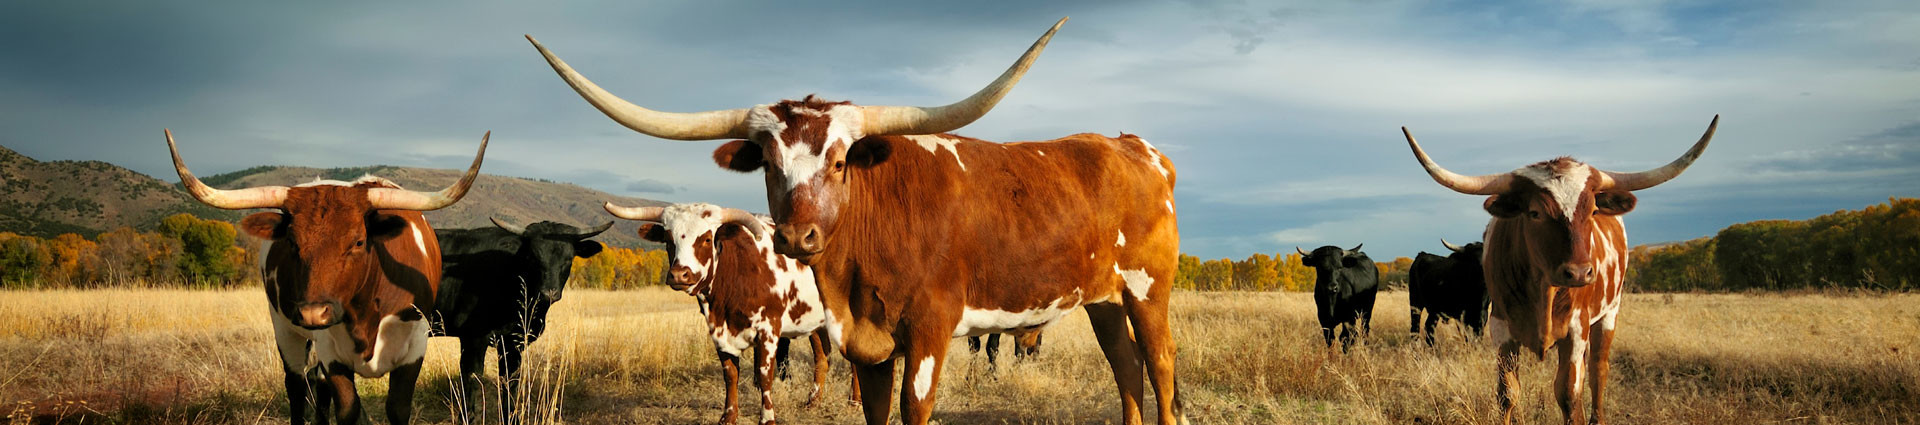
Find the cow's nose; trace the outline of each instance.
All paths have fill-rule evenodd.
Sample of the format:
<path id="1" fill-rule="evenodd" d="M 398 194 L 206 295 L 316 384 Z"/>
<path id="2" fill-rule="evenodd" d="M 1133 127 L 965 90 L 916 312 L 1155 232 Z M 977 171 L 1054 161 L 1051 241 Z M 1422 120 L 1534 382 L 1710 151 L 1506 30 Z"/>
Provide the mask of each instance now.
<path id="1" fill-rule="evenodd" d="M 1591 263 L 1569 263 L 1561 266 L 1558 272 L 1560 280 L 1566 284 L 1563 286 L 1576 287 L 1583 286 L 1590 283 L 1593 279 L 1594 275 L 1594 265 Z"/>
<path id="2" fill-rule="evenodd" d="M 317 303 L 307 303 L 299 307 L 301 326 L 310 328 L 323 328 L 335 324 L 338 315 L 341 310 L 332 302 L 321 302 Z"/>
<path id="3" fill-rule="evenodd" d="M 775 245 L 776 251 L 784 255 L 799 257 L 809 257 L 820 252 L 823 249 L 819 226 L 815 224 L 783 224 L 777 227 L 775 238 Z"/>
<path id="4" fill-rule="evenodd" d="M 683 286 L 694 284 L 694 277 L 692 271 L 689 267 L 676 265 L 669 270 L 675 284 Z"/>

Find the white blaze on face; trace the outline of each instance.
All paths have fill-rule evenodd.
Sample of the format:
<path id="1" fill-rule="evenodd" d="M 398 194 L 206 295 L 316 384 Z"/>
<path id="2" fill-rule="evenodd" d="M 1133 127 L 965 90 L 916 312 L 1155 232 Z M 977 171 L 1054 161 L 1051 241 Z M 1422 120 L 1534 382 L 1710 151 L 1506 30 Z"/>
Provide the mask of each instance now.
<path id="1" fill-rule="evenodd" d="M 787 123 L 780 121 L 771 111 L 768 104 L 754 107 L 749 113 L 747 119 L 749 127 L 758 132 L 764 132 L 770 136 L 757 142 L 772 144 L 775 155 L 767 159 L 782 171 L 787 183 L 787 190 L 792 190 L 804 183 L 818 179 L 834 159 L 826 156 L 838 145 L 843 153 L 855 141 L 862 137 L 861 131 L 864 117 L 858 108 L 850 105 L 835 105 L 829 111 L 823 112 L 811 109 L 793 109 L 794 114 L 826 117 L 826 139 L 817 151 L 809 141 L 784 140 L 782 134 L 788 127 Z"/>
<path id="2" fill-rule="evenodd" d="M 917 372 L 914 377 L 914 390 L 916 399 L 921 400 L 925 400 L 932 387 L 935 361 L 934 357 L 930 355 L 921 359 Z"/>
<path id="3" fill-rule="evenodd" d="M 717 259 L 717 252 L 707 251 L 708 262 L 701 262 L 696 254 L 696 244 L 701 237 L 715 238 L 723 222 L 724 210 L 720 207 L 705 203 L 674 204 L 665 208 L 661 217 L 661 224 L 667 231 L 674 244 L 673 255 L 674 265 L 689 268 L 693 274 L 703 279 L 710 277 L 709 273 Z M 709 250 L 718 246 L 718 240 L 710 241 Z"/>
<path id="4" fill-rule="evenodd" d="M 952 153 L 957 164 L 962 171 L 966 171 L 966 167 L 959 155 L 956 145 L 959 141 L 958 140 L 936 135 L 912 135 L 904 137 L 915 142 L 925 149 L 937 156 L 941 147 Z"/>
<path id="5" fill-rule="evenodd" d="M 1154 280 L 1144 269 L 1123 270 L 1116 262 L 1114 265 L 1114 272 L 1123 279 L 1127 292 L 1142 301 L 1147 300 Z"/>
<path id="6" fill-rule="evenodd" d="M 1550 166 L 1529 166 L 1514 170 L 1514 174 L 1531 180 L 1538 186 L 1548 191 L 1562 210 L 1563 217 L 1570 220 L 1576 213 L 1581 196 L 1587 186 L 1591 168 L 1584 164 L 1576 163 L 1563 173 L 1559 173 Z"/>

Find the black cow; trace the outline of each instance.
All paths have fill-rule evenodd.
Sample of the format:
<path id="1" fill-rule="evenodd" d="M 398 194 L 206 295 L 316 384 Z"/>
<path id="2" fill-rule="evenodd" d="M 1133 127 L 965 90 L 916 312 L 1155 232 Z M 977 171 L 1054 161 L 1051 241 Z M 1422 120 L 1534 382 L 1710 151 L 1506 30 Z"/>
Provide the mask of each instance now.
<path id="1" fill-rule="evenodd" d="M 494 227 L 467 229 L 437 229 L 435 234 L 441 244 L 444 270 L 436 303 L 434 335 L 459 337 L 461 344 L 460 370 L 465 391 L 459 398 L 461 415 L 466 416 L 473 405 L 466 396 L 477 392 L 487 347 L 492 346 L 499 352 L 499 373 L 504 384 L 501 393 L 502 417 L 511 418 L 510 409 L 519 384 L 517 375 L 525 347 L 535 341 L 544 330 L 546 314 L 551 305 L 560 300 L 571 271 L 572 258 L 591 258 L 603 249 L 600 243 L 588 239 L 611 228 L 611 222 L 584 231 L 568 225 L 543 220 L 521 228 L 493 218 Z"/>
<path id="2" fill-rule="evenodd" d="M 1327 346 L 1331 348 L 1336 325 L 1346 325 L 1339 334 L 1344 353 L 1352 343 L 1355 325 L 1359 327 L 1363 337 L 1370 334 L 1370 319 L 1380 281 L 1378 268 L 1368 256 L 1359 250 L 1363 244 L 1349 250 L 1344 250 L 1336 246 L 1323 246 L 1310 253 L 1296 249 L 1302 256 L 1302 262 L 1316 270 L 1315 298 L 1319 319 Z"/>
<path id="3" fill-rule="evenodd" d="M 1441 318 L 1459 320 L 1475 335 L 1482 335 L 1485 326 L 1490 300 L 1484 281 L 1482 263 L 1483 243 L 1475 242 L 1462 246 L 1442 242 L 1453 254 L 1444 257 L 1424 252 L 1419 253 L 1409 271 L 1411 331 L 1418 338 L 1422 333 L 1422 313 L 1425 312 L 1424 339 L 1428 345 L 1433 345 L 1435 328 Z"/>

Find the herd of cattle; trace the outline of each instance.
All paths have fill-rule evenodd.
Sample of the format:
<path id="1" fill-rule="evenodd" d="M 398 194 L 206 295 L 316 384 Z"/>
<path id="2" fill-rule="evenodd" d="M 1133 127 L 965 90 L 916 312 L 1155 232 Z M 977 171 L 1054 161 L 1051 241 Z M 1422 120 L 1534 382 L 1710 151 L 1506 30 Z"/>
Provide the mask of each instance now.
<path id="1" fill-rule="evenodd" d="M 1076 309 L 1085 309 L 1117 386 L 1122 423 L 1142 423 L 1143 403 L 1152 403 L 1160 424 L 1186 423 L 1175 373 L 1176 351 L 1168 311 L 1179 252 L 1172 162 L 1140 136 L 1077 134 L 1049 141 L 996 143 L 949 134 L 986 114 L 1016 84 L 1066 19 L 1060 20 L 994 82 L 960 102 L 936 107 L 864 106 L 809 97 L 738 109 L 679 114 L 649 110 L 600 89 L 530 37 L 529 41 L 573 90 L 617 123 L 657 138 L 688 141 L 725 139 L 712 158 L 724 170 L 764 174 L 770 217 L 706 204 L 642 207 L 604 206 L 616 218 L 643 221 L 641 237 L 666 246 L 672 263 L 665 280 L 699 302 L 726 381 L 725 424 L 737 418 L 738 361 L 750 347 L 762 401 L 761 423 L 774 423 L 771 387 L 784 338 L 810 338 L 816 368 L 811 402 L 820 399 L 829 353 L 838 353 L 854 365 L 853 393 L 870 425 L 889 421 L 896 362 L 902 362 L 900 404 L 905 424 L 927 423 L 952 338 L 987 336 L 990 357 L 1002 332 L 1020 339 L 1015 354 L 1037 353 L 1042 328 Z M 241 220 L 243 231 L 271 242 L 261 265 L 294 425 L 304 423 L 310 400 L 316 422 L 362 418 L 354 378 L 391 375 L 386 415 L 392 424 L 409 422 L 413 392 L 430 336 L 459 337 L 465 385 L 476 385 L 487 346 L 499 350 L 504 398 L 514 393 L 522 350 L 542 334 L 547 310 L 562 298 L 572 258 L 592 257 L 603 248 L 591 239 L 613 223 L 586 230 L 553 222 L 435 231 L 420 213 L 452 205 L 466 195 L 483 162 L 487 137 L 462 178 L 438 192 L 409 191 L 381 177 L 220 191 L 204 184 L 187 169 L 169 131 L 166 138 L 182 183 L 199 202 L 225 209 L 269 209 Z M 1460 193 L 1487 197 L 1484 242 L 1447 246 L 1450 256 L 1421 253 L 1410 274 L 1412 330 L 1431 344 L 1437 319 L 1456 318 L 1477 334 L 1486 326 L 1499 353 L 1496 391 L 1503 420 L 1510 422 L 1517 353 L 1558 348 L 1559 367 L 1554 386 L 1565 420 L 1582 419 L 1582 382 L 1591 387 L 1592 422 L 1603 422 L 1602 393 L 1626 264 L 1623 216 L 1637 203 L 1632 193 L 1675 178 L 1702 153 L 1717 126 L 1718 117 L 1691 149 L 1669 165 L 1639 173 L 1610 172 L 1564 157 L 1497 174 L 1463 177 L 1433 163 L 1408 131 L 1405 137 L 1417 160 L 1438 184 Z M 1331 348 L 1337 331 L 1343 351 L 1369 329 L 1380 274 L 1360 247 L 1325 246 L 1300 254 L 1317 272 L 1314 294 L 1324 339 Z"/>

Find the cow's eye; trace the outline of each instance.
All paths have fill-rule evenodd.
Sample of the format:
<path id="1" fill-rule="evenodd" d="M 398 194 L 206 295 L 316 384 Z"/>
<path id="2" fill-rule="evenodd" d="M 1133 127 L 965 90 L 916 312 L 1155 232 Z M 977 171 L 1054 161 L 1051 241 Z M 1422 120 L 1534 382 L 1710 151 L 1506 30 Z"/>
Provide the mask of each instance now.
<path id="1" fill-rule="evenodd" d="M 1529 210 L 1527 214 L 1529 218 L 1537 220 L 1542 218 L 1542 214 L 1537 210 Z"/>
<path id="2" fill-rule="evenodd" d="M 834 165 L 834 170 L 837 172 L 843 171 L 846 164 L 844 160 L 836 161 Z"/>

